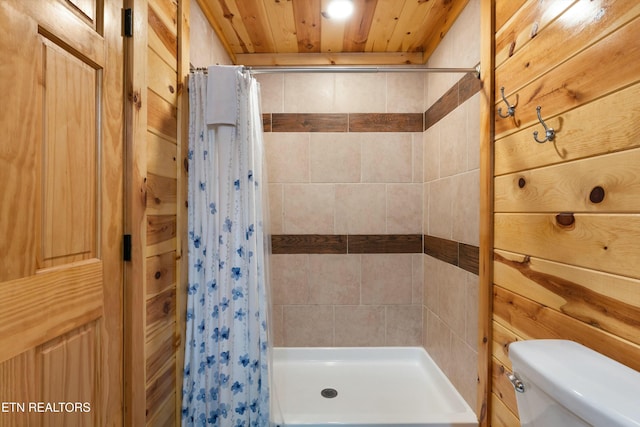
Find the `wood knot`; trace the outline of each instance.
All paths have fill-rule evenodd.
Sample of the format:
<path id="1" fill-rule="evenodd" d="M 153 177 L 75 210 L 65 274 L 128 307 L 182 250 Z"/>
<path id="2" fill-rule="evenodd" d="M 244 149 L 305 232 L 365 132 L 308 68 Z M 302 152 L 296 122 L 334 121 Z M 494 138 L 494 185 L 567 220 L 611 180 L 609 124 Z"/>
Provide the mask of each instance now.
<path id="1" fill-rule="evenodd" d="M 573 213 L 560 213 L 555 217 L 556 219 L 557 224 L 563 227 L 569 227 L 575 224 L 575 218 Z"/>
<path id="2" fill-rule="evenodd" d="M 156 271 L 155 276 L 154 274 L 155 279 L 160 279 L 162 275 L 161 271 Z"/>
<path id="3" fill-rule="evenodd" d="M 518 181 L 518 187 L 522 189 L 523 188 L 525 187 L 526 183 L 526 182 L 525 178 L 521 177 L 520 177 Z"/>
<path id="4" fill-rule="evenodd" d="M 599 186 L 597 186 L 592 189 L 590 193 L 589 198 L 592 203 L 601 203 L 604 199 L 605 195 L 605 191 L 603 187 Z"/>

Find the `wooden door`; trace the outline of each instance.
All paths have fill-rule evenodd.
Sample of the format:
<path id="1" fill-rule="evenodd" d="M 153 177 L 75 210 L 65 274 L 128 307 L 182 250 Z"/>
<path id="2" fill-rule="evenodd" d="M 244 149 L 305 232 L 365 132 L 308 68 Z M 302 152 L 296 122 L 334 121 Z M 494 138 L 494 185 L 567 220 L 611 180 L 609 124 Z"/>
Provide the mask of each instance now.
<path id="1" fill-rule="evenodd" d="M 98 0 L 0 0 L 0 206 L 0 426 L 89 426 L 122 425 L 122 329 L 123 131 L 123 105 L 121 13 L 122 1 Z"/>

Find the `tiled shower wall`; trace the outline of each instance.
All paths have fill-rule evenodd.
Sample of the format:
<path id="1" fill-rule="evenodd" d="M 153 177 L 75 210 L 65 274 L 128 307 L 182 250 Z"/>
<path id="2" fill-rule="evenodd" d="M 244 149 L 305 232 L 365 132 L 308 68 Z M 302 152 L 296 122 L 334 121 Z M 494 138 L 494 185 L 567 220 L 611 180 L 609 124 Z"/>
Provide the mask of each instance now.
<path id="1" fill-rule="evenodd" d="M 473 408 L 476 401 L 479 180 L 479 85 L 471 75 L 451 74 L 378 73 L 374 74 L 284 74 L 258 75 L 262 88 L 269 187 L 271 233 L 284 238 L 285 248 L 272 257 L 272 288 L 276 346 L 344 346 L 423 345 Z M 427 65 L 431 67 L 474 67 L 479 61 L 479 0 L 471 0 Z M 425 117 L 419 129 L 415 129 L 413 119 L 416 112 Z M 382 236 L 390 236 L 393 242 L 370 245 Z M 418 237 L 418 249 L 405 243 L 414 241 Z M 407 125 L 400 129 L 397 122 L 405 120 Z"/>
<path id="2" fill-rule="evenodd" d="M 272 120 L 272 132 L 265 132 L 265 140 L 270 188 L 271 232 L 276 235 L 313 235 L 338 236 L 354 245 L 354 237 L 365 235 L 406 235 L 421 236 L 423 199 L 422 118 L 418 117 L 420 123 L 398 129 L 397 124 L 386 124 L 387 113 L 413 113 L 409 120 L 422 112 L 424 79 L 420 74 L 276 74 L 258 76 L 262 86 L 262 108 Z M 325 253 L 273 254 L 272 274 L 275 344 L 289 346 L 347 346 L 420 345 L 422 341 L 422 257 L 420 247 L 412 253 L 356 253 L 352 250 Z M 323 122 L 317 126 L 309 122 L 315 119 Z M 380 113 L 364 116 L 360 113 Z"/>
<path id="3" fill-rule="evenodd" d="M 426 92 L 424 146 L 424 193 L 425 197 L 424 220 L 425 233 L 423 330 L 425 348 L 465 398 L 472 408 L 476 408 L 478 302 L 478 281 L 477 263 L 462 262 L 464 258 L 477 260 L 477 248 L 479 244 L 479 137 L 480 97 L 478 84 L 459 74 L 427 74 L 425 80 Z M 479 0 L 471 0 L 432 56 L 427 65 L 431 67 L 474 67 L 479 63 L 480 17 Z"/>

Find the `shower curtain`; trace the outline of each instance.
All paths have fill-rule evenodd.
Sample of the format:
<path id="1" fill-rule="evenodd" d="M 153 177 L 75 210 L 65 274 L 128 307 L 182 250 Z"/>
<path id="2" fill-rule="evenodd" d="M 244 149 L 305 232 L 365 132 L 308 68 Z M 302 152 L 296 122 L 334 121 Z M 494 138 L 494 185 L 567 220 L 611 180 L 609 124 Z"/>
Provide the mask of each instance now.
<path id="1" fill-rule="evenodd" d="M 190 117 L 188 166 L 189 170 L 188 214 L 189 228 L 189 273 L 182 417 L 182 425 L 248 426 L 267 426 L 269 422 L 269 374 L 267 330 L 268 301 L 267 296 L 268 239 L 265 230 L 262 181 L 263 144 L 258 82 L 239 67 L 215 66 L 209 68 L 208 76 L 201 72 L 192 73 L 189 78 Z"/>

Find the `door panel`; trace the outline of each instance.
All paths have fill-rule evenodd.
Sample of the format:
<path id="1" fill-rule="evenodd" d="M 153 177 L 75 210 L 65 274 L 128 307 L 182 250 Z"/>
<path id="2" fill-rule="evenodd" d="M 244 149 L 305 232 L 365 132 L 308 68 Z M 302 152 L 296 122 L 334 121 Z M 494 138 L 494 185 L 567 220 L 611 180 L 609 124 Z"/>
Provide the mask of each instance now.
<path id="1" fill-rule="evenodd" d="M 42 171 L 44 187 L 43 195 L 42 268 L 96 257 L 97 218 L 96 189 L 97 182 L 96 171 L 98 141 L 96 104 L 100 104 L 101 98 L 99 89 L 100 72 L 72 54 L 45 39 L 43 43 L 44 134 Z"/>
<path id="2" fill-rule="evenodd" d="M 123 228 L 123 60 L 120 30 L 122 1 L 78 0 L 3 0 L 0 4 L 0 53 L 3 58 L 0 68 L 0 91 L 7 100 L 0 115 L 0 365 L 0 426 L 87 426 L 122 425 L 123 415 L 122 348 L 123 336 L 122 295 L 123 273 L 121 243 Z"/>

